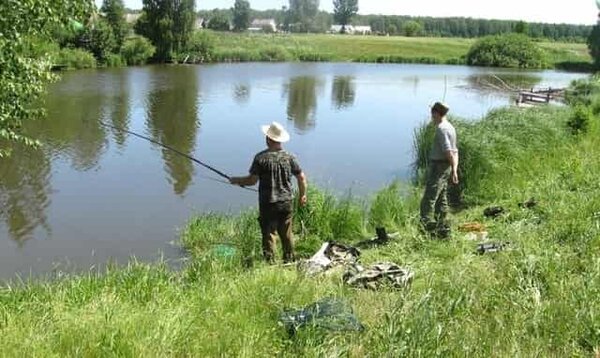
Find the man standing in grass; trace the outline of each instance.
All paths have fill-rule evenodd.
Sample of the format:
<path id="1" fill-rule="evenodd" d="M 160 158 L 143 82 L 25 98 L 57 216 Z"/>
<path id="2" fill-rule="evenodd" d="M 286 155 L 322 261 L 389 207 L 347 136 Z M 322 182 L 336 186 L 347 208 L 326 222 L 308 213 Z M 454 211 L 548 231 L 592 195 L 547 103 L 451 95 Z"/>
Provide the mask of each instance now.
<path id="1" fill-rule="evenodd" d="M 292 234 L 292 205 L 293 196 L 291 178 L 295 176 L 298 184 L 300 205 L 304 206 L 307 201 L 306 193 L 307 183 L 305 176 L 294 156 L 283 150 L 282 143 L 289 142 L 290 136 L 280 123 L 273 122 L 270 126 L 263 126 L 262 130 L 266 137 L 267 149 L 256 155 L 250 169 L 250 176 L 230 178 L 231 184 L 243 186 L 252 186 L 259 182 L 259 219 L 262 235 L 263 256 L 269 262 L 274 262 L 274 250 L 276 235 L 279 234 L 283 248 L 283 258 L 286 263 L 294 261 L 294 246 Z"/>
<path id="2" fill-rule="evenodd" d="M 430 153 L 430 163 L 427 171 L 426 186 L 421 203 L 420 213 L 422 226 L 428 233 L 435 234 L 442 238 L 447 238 L 450 233 L 450 229 L 447 220 L 447 216 L 449 208 L 447 194 L 448 183 L 450 179 L 453 184 L 458 184 L 459 180 L 458 175 L 458 170 L 459 156 L 457 146 L 457 139 L 456 130 L 446 118 L 449 108 L 440 102 L 436 102 L 431 108 L 431 117 L 433 124 L 436 128 L 434 140 L 432 149 Z M 435 217 L 431 217 L 434 212 Z"/>

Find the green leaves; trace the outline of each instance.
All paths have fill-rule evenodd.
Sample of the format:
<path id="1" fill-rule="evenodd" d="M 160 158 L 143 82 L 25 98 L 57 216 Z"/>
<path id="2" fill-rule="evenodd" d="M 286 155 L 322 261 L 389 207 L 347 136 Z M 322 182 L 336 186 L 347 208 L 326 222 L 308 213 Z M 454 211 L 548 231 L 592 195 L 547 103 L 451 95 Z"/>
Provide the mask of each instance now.
<path id="1" fill-rule="evenodd" d="M 234 6 L 232 10 L 233 14 L 233 18 L 234 28 L 237 31 L 243 31 L 247 30 L 250 25 L 250 3 L 246 0 L 236 0 Z"/>
<path id="2" fill-rule="evenodd" d="M 600 69 L 600 25 L 596 25 L 592 31 L 588 39 L 588 47 L 593 58 L 597 69 Z"/>
<path id="3" fill-rule="evenodd" d="M 352 17 L 357 14 L 358 10 L 359 10 L 358 5 L 358 0 L 333 0 L 334 10 L 334 20 L 339 24 L 344 25 L 348 25 Z"/>
<path id="4" fill-rule="evenodd" d="M 153 0 L 143 0 L 143 14 L 136 24 L 135 32 L 149 39 L 156 48 L 155 59 L 161 62 L 167 61 L 173 58 L 174 54 L 185 49 L 192 33 L 195 21 L 195 4 L 194 0 L 180 0 L 182 1 L 168 0 L 161 1 Z"/>
<path id="5" fill-rule="evenodd" d="M 50 73 L 51 63 L 47 56 L 42 56 L 38 59 L 29 58 L 26 52 L 25 38 L 38 35 L 46 35 L 57 26 L 67 26 L 71 19 L 84 19 L 88 17 L 92 7 L 91 1 L 73 0 L 5 0 L 0 3 L 0 66 L 0 89 L 0 139 L 4 145 L 16 142 L 31 146 L 39 145 L 36 141 L 23 135 L 21 131 L 24 121 L 40 118 L 44 115 L 42 110 L 33 108 L 33 103 L 42 93 L 46 83 L 57 78 Z M 10 154 L 10 148 L 0 148 L 0 157 Z"/>
<path id="6" fill-rule="evenodd" d="M 524 68 L 543 68 L 547 67 L 546 54 L 538 45 L 525 35 L 519 34 L 510 34 L 506 35 L 501 35 L 485 37 L 475 43 L 472 47 L 467 55 L 467 61 L 469 65 L 482 66 Z"/>

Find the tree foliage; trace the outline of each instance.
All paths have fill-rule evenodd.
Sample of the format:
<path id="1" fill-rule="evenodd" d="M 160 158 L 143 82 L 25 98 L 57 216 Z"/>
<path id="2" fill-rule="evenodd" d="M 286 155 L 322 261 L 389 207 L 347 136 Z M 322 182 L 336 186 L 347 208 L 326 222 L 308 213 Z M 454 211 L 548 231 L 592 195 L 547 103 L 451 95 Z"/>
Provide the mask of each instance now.
<path id="1" fill-rule="evenodd" d="M 588 46 L 590 50 L 590 53 L 594 60 L 596 68 L 600 70 L 600 25 L 596 25 L 593 30 L 588 39 Z"/>
<path id="2" fill-rule="evenodd" d="M 545 53 L 538 45 L 525 35 L 512 33 L 514 34 L 501 35 L 485 37 L 478 41 L 472 46 L 467 55 L 467 61 L 468 65 L 483 66 L 525 68 L 543 68 L 547 66 Z"/>
<path id="3" fill-rule="evenodd" d="M 104 0 L 102 5 L 101 10 L 104 14 L 105 18 L 107 22 L 110 26 L 112 30 L 115 39 L 117 50 L 120 50 L 123 44 L 124 40 L 127 35 L 128 29 L 127 24 L 125 20 L 125 9 L 124 5 L 123 0 Z"/>
<path id="4" fill-rule="evenodd" d="M 314 31 L 316 27 L 316 18 L 319 12 L 319 8 L 320 0 L 289 0 L 289 18 L 290 30 L 297 32 L 307 32 Z"/>
<path id="5" fill-rule="evenodd" d="M 71 18 L 83 19 L 88 17 L 93 5 L 90 1 L 76 0 L 2 0 L 0 4 L 0 67 L 0 109 L 0 157 L 9 154 L 13 142 L 19 142 L 28 145 L 35 145 L 36 141 L 25 136 L 20 132 L 24 121 L 38 118 L 42 115 L 41 111 L 32 108 L 32 101 L 36 100 L 44 90 L 44 84 L 53 78 L 49 71 L 51 64 L 47 57 L 37 58 L 24 57 L 22 53 L 27 36 L 47 36 L 57 26 L 67 26 Z"/>
<path id="6" fill-rule="evenodd" d="M 353 16 L 357 14 L 359 9 L 358 6 L 358 0 L 333 0 L 334 12 L 334 21 L 342 26 L 342 32 L 345 33 L 345 26 L 349 24 Z"/>
<path id="7" fill-rule="evenodd" d="M 527 35 L 529 34 L 529 24 L 523 21 L 520 21 L 515 24 L 514 31 L 515 33 Z"/>
<path id="8" fill-rule="evenodd" d="M 378 15 L 366 15 L 356 14 L 352 19 L 352 23 L 358 25 L 370 25 L 375 33 L 387 33 L 390 25 L 394 25 L 398 33 L 402 32 L 403 26 L 407 21 L 416 21 L 422 25 L 421 36 L 436 37 L 448 37 L 475 38 L 492 35 L 511 33 L 515 32 L 515 28 L 518 21 L 508 20 L 501 20 L 479 19 L 459 17 L 448 17 L 444 18 Z M 586 25 L 536 23 L 526 23 L 529 30 L 529 36 L 536 38 L 543 38 L 560 41 L 572 41 L 584 43 L 592 31 L 592 26 Z M 274 18 L 278 24 L 282 24 L 286 30 L 297 31 L 306 31 L 299 22 L 292 10 L 298 7 L 301 0 L 297 0 L 294 8 L 290 0 L 290 7 L 260 11 L 251 9 L 251 18 Z M 318 11 L 312 23 L 311 31 L 327 31 L 334 20 L 334 14 Z M 201 10 L 198 15 L 205 18 L 210 18 L 210 11 Z"/>
<path id="9" fill-rule="evenodd" d="M 136 33 L 148 38 L 156 48 L 155 59 L 160 62 L 168 61 L 173 57 L 174 53 L 184 50 L 194 29 L 195 17 L 195 0 L 143 0 L 143 13 L 136 23 L 135 28 Z"/>
<path id="10" fill-rule="evenodd" d="M 419 22 L 410 20 L 412 21 L 405 22 L 403 25 L 402 30 L 404 35 L 408 37 L 418 36 L 421 32 L 422 30 L 422 26 Z"/>
<path id="11" fill-rule="evenodd" d="M 246 0 L 236 0 L 233 9 L 232 7 L 233 17 L 233 23 L 235 31 L 243 31 L 247 30 L 250 25 L 250 3 Z"/>
<path id="12" fill-rule="evenodd" d="M 91 25 L 86 28 L 82 36 L 84 38 L 81 42 L 85 44 L 84 48 L 93 54 L 100 64 L 106 64 L 107 60 L 112 53 L 118 52 L 118 45 L 112 29 L 106 19 L 101 19 L 96 21 Z"/>
<path id="13" fill-rule="evenodd" d="M 122 55 L 128 66 L 129 65 L 141 65 L 146 64 L 149 59 L 153 56 L 156 50 L 155 48 L 149 40 L 145 38 L 140 36 L 126 40 L 122 48 Z"/>
<path id="14" fill-rule="evenodd" d="M 209 20 L 208 24 L 208 28 L 215 31 L 229 31 L 230 29 L 230 23 L 229 19 L 226 15 L 221 12 L 217 11 L 213 12 Z"/>

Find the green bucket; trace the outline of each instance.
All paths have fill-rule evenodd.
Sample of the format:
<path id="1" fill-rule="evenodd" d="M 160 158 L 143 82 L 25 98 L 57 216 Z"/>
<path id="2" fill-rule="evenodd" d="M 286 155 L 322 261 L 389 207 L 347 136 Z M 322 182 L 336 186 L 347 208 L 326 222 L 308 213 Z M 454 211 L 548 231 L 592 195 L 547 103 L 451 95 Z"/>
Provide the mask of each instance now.
<path id="1" fill-rule="evenodd" d="M 233 258 L 237 253 L 237 249 L 234 247 L 230 245 L 224 244 L 218 244 L 213 247 L 209 252 L 211 255 L 221 258 Z"/>
<path id="2" fill-rule="evenodd" d="M 71 19 L 69 19 L 69 25 L 71 28 L 73 30 L 77 32 L 78 32 L 84 29 L 84 25 L 81 23 L 75 20 Z"/>

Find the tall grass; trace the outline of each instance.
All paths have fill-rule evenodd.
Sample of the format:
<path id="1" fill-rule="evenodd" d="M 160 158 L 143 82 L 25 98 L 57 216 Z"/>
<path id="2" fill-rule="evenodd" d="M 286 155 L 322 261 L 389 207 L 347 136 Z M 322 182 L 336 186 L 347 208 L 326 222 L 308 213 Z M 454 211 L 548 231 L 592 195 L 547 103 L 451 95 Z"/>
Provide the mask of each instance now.
<path id="1" fill-rule="evenodd" d="M 506 176 L 519 181 L 519 185 L 524 186 L 536 179 L 535 172 L 545 172 L 545 166 L 552 165 L 555 158 L 559 158 L 558 153 L 569 150 L 574 143 L 567 129 L 567 123 L 572 113 L 570 107 L 540 107 L 529 109 L 501 109 L 493 111 L 480 121 L 473 123 L 450 118 L 457 129 L 460 158 L 459 167 L 460 186 L 455 188 L 464 199 L 473 203 L 484 202 L 500 198 L 508 194 L 503 187 Z M 423 184 L 424 172 L 428 162 L 428 152 L 432 142 L 434 131 L 432 125 L 428 124 L 420 127 L 415 131 L 414 148 L 416 155 L 415 169 L 418 182 Z"/>
<path id="2" fill-rule="evenodd" d="M 474 41 L 469 39 L 388 37 L 368 36 L 312 35 L 268 34 L 250 34 L 207 32 L 214 46 L 214 55 L 211 60 L 217 62 L 282 61 L 330 61 L 388 63 L 456 64 L 465 64 L 467 54 Z M 549 61 L 552 66 L 563 66 L 583 68 L 592 62 L 585 44 L 554 43 L 539 43 L 549 55 Z"/>
<path id="3" fill-rule="evenodd" d="M 189 62 L 268 62 L 301 61 L 311 62 L 324 61 L 343 61 L 381 63 L 459 64 L 466 64 L 466 55 L 474 40 L 465 39 L 385 37 L 367 36 L 305 35 L 273 34 L 248 34 L 213 32 L 205 30 L 194 35 L 194 43 L 203 44 L 198 50 L 197 46 L 182 54 L 179 59 L 185 58 Z M 557 66 L 584 66 L 591 63 L 591 59 L 583 44 L 540 43 L 550 54 L 550 62 Z"/>
<path id="4" fill-rule="evenodd" d="M 463 195 L 470 204 L 453 218 L 458 223 L 477 221 L 487 226 L 491 239 L 511 243 L 512 250 L 491 255 L 475 255 L 475 244 L 456 231 L 451 241 L 437 243 L 419 234 L 416 219 L 420 189 L 394 184 L 370 198 L 338 197 L 313 189 L 309 194 L 309 206 L 296 210 L 295 229 L 299 254 L 309 256 L 326 239 L 353 243 L 372 234 L 374 228 L 382 225 L 401 233 L 400 238 L 386 246 L 363 251 L 361 258 L 365 264 L 388 260 L 413 269 L 416 274 L 412 286 L 403 290 L 384 289 L 377 291 L 351 289 L 342 284 L 339 272 L 314 278 L 304 277 L 294 267 L 266 266 L 260 259 L 260 236 L 254 210 L 239 216 L 203 215 L 192 219 L 181 239 L 191 257 L 182 271 L 172 271 L 165 265 L 132 264 L 126 268 L 109 268 L 106 272 L 62 277 L 46 283 L 4 284 L 0 290 L 0 345 L 4 356 L 195 356 L 210 357 L 319 356 L 378 357 L 417 356 L 541 356 L 545 357 L 592 356 L 600 349 L 600 267 L 597 253 L 600 248 L 600 183 L 596 174 L 600 169 L 600 128 L 598 117 L 593 117 L 587 132 L 574 136 L 566 124 L 573 111 L 569 107 L 497 110 L 478 123 L 457 122 L 462 159 Z M 335 297 L 348 301 L 367 330 L 360 333 L 341 333 L 306 330 L 290 338 L 276 320 L 283 309 L 301 307 L 325 297 Z M 482 218 L 483 207 L 503 204 L 509 214 L 496 220 Z M 427 141 L 424 134 L 417 146 L 421 159 L 418 169 L 426 164 Z M 540 203 L 533 209 L 522 209 L 516 204 L 533 196 Z M 223 255 L 218 249 L 223 243 L 236 248 L 234 256 Z"/>
<path id="5" fill-rule="evenodd" d="M 74 49 L 64 48 L 59 50 L 55 58 L 56 64 L 63 65 L 68 69 L 86 69 L 93 68 L 97 67 L 97 62 L 94 56 L 89 52 L 84 50 L 78 49 Z"/>

